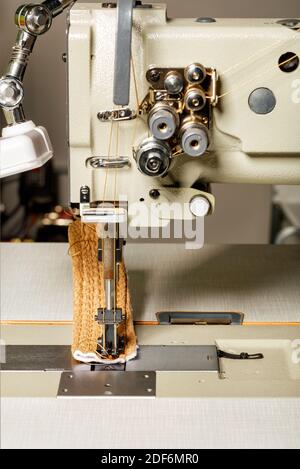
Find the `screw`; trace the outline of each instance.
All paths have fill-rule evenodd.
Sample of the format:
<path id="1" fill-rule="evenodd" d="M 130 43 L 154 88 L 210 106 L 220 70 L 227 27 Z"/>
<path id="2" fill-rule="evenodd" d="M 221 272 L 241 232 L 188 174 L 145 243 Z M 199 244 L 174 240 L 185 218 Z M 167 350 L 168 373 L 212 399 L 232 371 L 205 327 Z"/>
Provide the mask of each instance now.
<path id="1" fill-rule="evenodd" d="M 159 80 L 160 76 L 160 72 L 158 70 L 154 69 L 152 70 L 151 70 L 149 74 L 151 81 L 156 82 Z"/>
<path id="2" fill-rule="evenodd" d="M 157 189 L 151 189 L 149 192 L 149 196 L 154 199 L 155 199 L 159 198 L 160 194 L 159 190 Z"/>
<path id="3" fill-rule="evenodd" d="M 182 77 L 179 73 L 174 71 L 175 72 L 169 72 L 166 77 L 164 83 L 165 88 L 169 94 L 177 94 L 181 92 L 183 88 L 183 81 Z"/>
<path id="4" fill-rule="evenodd" d="M 65 51 L 62 55 L 62 60 L 65 64 L 67 60 L 67 54 Z"/>
<path id="5" fill-rule="evenodd" d="M 147 165 L 150 170 L 154 172 L 154 171 L 158 171 L 160 167 L 160 163 L 161 164 L 159 159 L 155 157 L 153 157 L 149 159 Z"/>

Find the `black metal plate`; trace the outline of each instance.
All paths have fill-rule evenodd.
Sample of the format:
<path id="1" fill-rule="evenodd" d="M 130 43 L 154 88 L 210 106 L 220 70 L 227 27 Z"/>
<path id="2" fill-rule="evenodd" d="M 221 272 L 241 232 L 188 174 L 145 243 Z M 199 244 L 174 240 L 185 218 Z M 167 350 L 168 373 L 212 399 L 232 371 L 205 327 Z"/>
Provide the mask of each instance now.
<path id="1" fill-rule="evenodd" d="M 78 370 L 87 371 L 94 368 L 107 370 L 110 369 L 124 371 L 126 365 L 122 364 L 113 365 L 97 364 L 87 364 L 78 362 L 72 358 L 71 347 L 68 345 L 7 345 L 5 348 L 5 363 L 1 363 L 0 369 L 4 371 L 53 371 Z"/>
<path id="2" fill-rule="evenodd" d="M 131 360 L 126 363 L 126 371 L 205 371 L 219 371 L 219 367 L 216 346 L 212 345 L 205 346 L 175 345 L 143 345 L 138 352 L 137 358 Z"/>

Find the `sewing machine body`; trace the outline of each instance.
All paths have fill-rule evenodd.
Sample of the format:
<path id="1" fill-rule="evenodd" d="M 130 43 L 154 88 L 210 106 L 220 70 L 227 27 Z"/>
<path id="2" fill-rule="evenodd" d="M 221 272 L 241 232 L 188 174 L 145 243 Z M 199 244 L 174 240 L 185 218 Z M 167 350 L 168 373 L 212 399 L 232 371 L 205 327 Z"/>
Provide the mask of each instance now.
<path id="1" fill-rule="evenodd" d="M 116 27 L 116 8 L 103 8 L 100 4 L 76 5 L 70 10 L 68 40 L 70 176 L 71 203 L 78 206 L 81 186 L 89 186 L 91 193 L 91 201 L 114 201 L 116 196 L 115 171 L 101 168 L 93 169 L 89 163 L 92 157 L 127 157 L 130 165 L 117 170 L 117 195 L 127 196 L 129 203 L 154 204 L 148 192 L 155 188 L 161 191 L 160 202 L 171 203 L 175 201 L 182 204 L 187 203 L 199 192 L 194 186 L 198 183 L 220 182 L 269 183 L 283 183 L 296 184 L 300 182 L 299 85 L 299 70 L 285 74 L 278 66 L 281 56 L 287 52 L 298 51 L 299 40 L 294 29 L 278 24 L 277 19 L 218 19 L 214 22 L 202 23 L 192 19 L 180 19 L 168 20 L 165 5 L 154 5 L 150 8 L 135 8 L 133 14 L 132 53 L 139 104 L 143 101 L 151 87 L 146 78 L 148 69 L 183 69 L 192 63 L 197 62 L 216 70 L 218 78 L 216 87 L 219 98 L 211 110 L 210 134 L 208 152 L 198 158 L 182 154 L 173 158 L 168 174 L 161 178 L 145 176 L 138 170 L 133 151 L 148 134 L 147 113 L 141 114 L 135 119 L 111 123 L 99 121 L 98 114 L 117 108 L 113 104 L 114 67 Z M 266 114 L 259 114 L 250 109 L 249 100 L 252 92 L 258 88 L 271 90 L 275 97 L 276 103 L 274 109 Z M 138 114 L 134 77 L 131 73 L 130 98 L 128 108 Z"/>

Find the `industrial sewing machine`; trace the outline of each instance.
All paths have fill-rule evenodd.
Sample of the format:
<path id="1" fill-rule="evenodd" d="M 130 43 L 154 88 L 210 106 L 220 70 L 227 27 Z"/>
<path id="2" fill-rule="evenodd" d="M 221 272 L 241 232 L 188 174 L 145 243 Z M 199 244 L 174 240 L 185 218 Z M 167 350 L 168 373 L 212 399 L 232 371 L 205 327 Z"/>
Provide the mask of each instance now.
<path id="1" fill-rule="evenodd" d="M 74 215 L 80 217 L 82 222 L 99 225 L 99 239 L 104 226 L 112 228 L 112 234 L 99 243 L 99 262 L 108 250 L 113 250 L 108 271 L 118 270 L 126 235 L 123 226 L 160 230 L 172 223 L 201 221 L 213 211 L 215 202 L 209 187 L 210 182 L 288 184 L 300 184 L 300 134 L 299 21 L 270 19 L 235 20 L 207 18 L 168 20 L 165 5 L 147 4 L 132 0 L 105 3 L 75 4 L 68 13 L 68 49 L 65 59 L 68 65 L 70 176 L 70 202 Z M 85 372 L 96 365 L 72 365 L 68 353 L 59 364 L 53 350 L 55 366 L 38 359 L 40 364 L 27 369 L 63 370 L 58 395 L 204 395 L 244 395 L 251 391 L 257 395 L 299 395 L 300 363 L 276 366 L 286 355 L 298 333 L 297 327 L 243 328 L 232 326 L 243 323 L 243 316 L 236 313 L 186 313 L 177 311 L 158 315 L 158 326 L 138 325 L 137 331 L 140 347 L 138 359 L 112 366 L 113 372 L 98 364 L 98 373 Z M 47 0 L 40 5 L 22 5 L 15 14 L 19 32 L 8 68 L 0 83 L 0 101 L 7 123 L 1 138 L 1 175 L 5 176 L 40 166 L 52 157 L 52 147 L 46 130 L 26 119 L 22 106 L 24 92 L 22 82 L 29 57 L 38 36 L 48 31 L 54 18 L 74 2 L 70 0 Z M 111 356 L 117 358 L 123 347 L 118 332 L 125 315 L 115 309 L 116 279 L 108 275 L 105 281 L 106 306 L 95 319 L 103 324 L 103 336 L 99 339 Z M 15 349 L 3 370 L 21 370 L 24 357 Z M 43 344 L 62 340 L 60 331 L 40 332 L 39 339 Z M 80 384 L 71 389 L 69 376 L 77 376 Z M 108 380 L 113 383 L 113 391 L 104 387 Z M 187 372 L 183 383 L 178 371 Z M 252 384 L 243 381 L 246 375 Z M 282 389 L 280 378 L 286 383 Z M 130 379 L 125 371 L 132 372 Z M 14 379 L 8 373 L 6 379 Z"/>

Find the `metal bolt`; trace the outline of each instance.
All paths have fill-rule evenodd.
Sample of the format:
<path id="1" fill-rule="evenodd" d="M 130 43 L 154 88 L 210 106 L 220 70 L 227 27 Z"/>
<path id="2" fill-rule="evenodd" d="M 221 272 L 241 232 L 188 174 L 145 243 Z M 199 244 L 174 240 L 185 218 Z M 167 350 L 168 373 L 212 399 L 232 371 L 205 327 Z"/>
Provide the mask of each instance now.
<path id="1" fill-rule="evenodd" d="M 165 79 L 164 84 L 165 88 L 169 94 L 177 94 L 181 92 L 183 88 L 183 81 L 182 77 L 178 72 L 174 71 L 168 73 Z"/>
<path id="2" fill-rule="evenodd" d="M 48 19 L 48 16 L 44 10 L 43 7 L 39 7 L 37 8 L 37 12 L 34 16 L 33 19 L 34 23 L 38 26 L 43 26 L 47 23 Z"/>
<path id="3" fill-rule="evenodd" d="M 185 102 L 185 105 L 188 110 L 196 111 L 200 111 L 205 106 L 206 102 L 206 97 L 204 91 L 200 89 L 195 88 L 189 90 L 186 94 L 184 102 Z"/>
<path id="4" fill-rule="evenodd" d="M 156 82 L 159 80 L 160 76 L 160 72 L 158 70 L 154 69 L 152 70 L 151 70 L 149 74 L 151 81 Z"/>
<path id="5" fill-rule="evenodd" d="M 39 35 L 45 33 L 50 28 L 52 21 L 52 16 L 48 8 L 42 5 L 34 5 L 28 4 L 30 5 L 25 5 L 24 9 L 25 25 L 27 31 L 35 35 Z"/>
<path id="6" fill-rule="evenodd" d="M 161 163 L 160 159 L 159 159 L 155 156 L 148 159 L 147 166 L 150 171 L 157 172 L 160 167 Z"/>
<path id="7" fill-rule="evenodd" d="M 159 190 L 157 189 L 151 189 L 149 192 L 149 196 L 154 199 L 155 199 L 159 198 L 160 194 Z"/>
<path id="8" fill-rule="evenodd" d="M 0 79 L 0 106 L 11 108 L 18 106 L 21 102 L 23 98 L 23 89 L 22 85 L 19 81 L 12 77 L 4 77 Z"/>
<path id="9" fill-rule="evenodd" d="M 185 68 L 185 77 L 188 82 L 194 84 L 198 84 L 202 82 L 205 78 L 206 74 L 206 71 L 202 64 L 196 63 L 194 63 Z"/>

